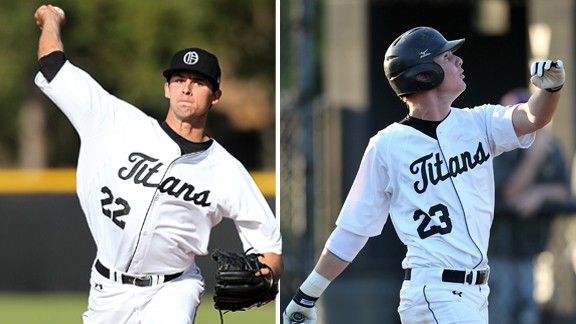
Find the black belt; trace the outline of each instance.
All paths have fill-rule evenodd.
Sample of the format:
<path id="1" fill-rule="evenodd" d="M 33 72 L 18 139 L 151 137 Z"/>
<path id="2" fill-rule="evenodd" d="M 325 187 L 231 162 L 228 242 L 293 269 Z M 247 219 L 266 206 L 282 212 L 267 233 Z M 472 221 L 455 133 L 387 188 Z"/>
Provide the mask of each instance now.
<path id="1" fill-rule="evenodd" d="M 121 274 L 121 282 L 124 284 L 131 284 L 137 286 L 143 287 L 147 287 L 152 286 L 153 283 L 152 279 L 153 275 L 132 276 L 125 274 Z M 98 260 L 97 260 L 95 264 L 95 268 L 98 272 L 98 273 L 107 278 L 116 281 L 116 278 L 110 278 L 111 271 Z M 167 282 L 179 277 L 184 273 L 180 272 L 172 274 L 164 275 L 158 275 L 159 279 L 163 277 L 163 282 Z"/>
<path id="2" fill-rule="evenodd" d="M 445 269 L 442 273 L 442 282 L 460 283 L 464 284 L 465 283 L 472 284 L 473 276 L 473 272 L 476 272 L 476 279 L 474 283 L 476 285 L 480 285 L 488 283 L 489 274 L 489 270 L 474 270 L 467 273 L 466 271 Z M 411 280 L 411 275 L 412 269 L 409 268 L 405 270 L 404 280 Z"/>

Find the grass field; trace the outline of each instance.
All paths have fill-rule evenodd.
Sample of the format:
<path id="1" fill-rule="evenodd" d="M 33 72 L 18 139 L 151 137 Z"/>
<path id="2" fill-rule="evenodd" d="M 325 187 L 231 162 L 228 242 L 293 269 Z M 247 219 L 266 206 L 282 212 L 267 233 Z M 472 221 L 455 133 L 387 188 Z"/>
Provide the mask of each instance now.
<path id="1" fill-rule="evenodd" d="M 76 324 L 81 323 L 81 315 L 86 308 L 87 296 L 83 294 L 16 294 L 0 293 L 0 323 L 5 324 Z M 244 312 L 231 312 L 224 315 L 224 324 L 271 324 L 275 323 L 274 317 L 275 309 L 274 303 L 270 303 L 260 308 L 254 308 Z M 196 324 L 216 324 L 220 323 L 218 311 L 213 308 L 211 296 L 204 296 L 198 313 L 196 319 Z"/>

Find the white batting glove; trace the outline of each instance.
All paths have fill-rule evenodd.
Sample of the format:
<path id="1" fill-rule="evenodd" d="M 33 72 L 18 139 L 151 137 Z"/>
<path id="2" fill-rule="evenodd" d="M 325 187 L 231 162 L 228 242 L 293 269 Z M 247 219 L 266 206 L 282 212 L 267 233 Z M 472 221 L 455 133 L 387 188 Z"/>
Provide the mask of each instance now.
<path id="1" fill-rule="evenodd" d="M 306 324 L 315 324 L 317 317 L 315 304 L 319 297 L 331 282 L 315 270 L 313 270 L 297 291 L 289 304 L 286 308 L 283 314 L 283 324 L 297 324 L 301 323 Z"/>
<path id="2" fill-rule="evenodd" d="M 309 307 L 302 306 L 297 304 L 293 299 L 286 308 L 283 314 L 283 324 L 298 324 L 302 323 L 305 324 L 315 324 L 317 319 L 315 306 Z"/>
<path id="3" fill-rule="evenodd" d="M 565 72 L 563 63 L 560 59 L 555 62 L 548 60 L 544 61 L 537 61 L 531 64 L 531 82 L 537 87 L 548 91 L 553 92 L 557 91 L 561 89 L 565 81 Z"/>

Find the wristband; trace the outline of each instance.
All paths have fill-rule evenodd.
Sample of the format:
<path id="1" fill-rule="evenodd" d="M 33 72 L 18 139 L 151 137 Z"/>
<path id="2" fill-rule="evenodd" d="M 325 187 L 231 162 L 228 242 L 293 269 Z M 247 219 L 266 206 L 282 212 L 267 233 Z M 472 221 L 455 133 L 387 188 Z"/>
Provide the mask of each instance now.
<path id="1" fill-rule="evenodd" d="M 303 307 L 310 308 L 314 307 L 315 303 L 318 299 L 318 297 L 314 297 L 307 295 L 306 294 L 301 291 L 303 290 L 298 289 L 294 297 L 293 296 L 293 301 L 297 304 Z"/>
<path id="2" fill-rule="evenodd" d="M 327 279 L 314 270 L 313 270 L 308 277 L 302 284 L 296 293 L 293 299 L 295 303 L 301 306 L 305 307 L 310 308 L 314 307 L 315 303 L 326 288 L 327 288 L 331 281 Z"/>
<path id="3" fill-rule="evenodd" d="M 327 279 L 323 276 L 314 270 L 309 274 L 307 279 L 301 284 L 300 288 L 304 293 L 308 295 L 316 298 L 320 296 L 326 288 L 327 288 L 331 281 Z"/>

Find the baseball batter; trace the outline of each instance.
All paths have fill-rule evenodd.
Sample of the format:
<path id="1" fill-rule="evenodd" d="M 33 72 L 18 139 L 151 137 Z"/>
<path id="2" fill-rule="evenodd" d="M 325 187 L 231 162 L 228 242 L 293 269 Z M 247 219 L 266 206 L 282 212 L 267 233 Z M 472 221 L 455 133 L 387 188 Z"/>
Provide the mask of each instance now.
<path id="1" fill-rule="evenodd" d="M 562 62 L 543 61 L 534 63 L 531 69 L 532 83 L 539 88 L 527 103 L 514 106 L 484 105 L 472 108 L 458 109 L 450 106 L 465 89 L 463 62 L 454 52 L 464 43 L 464 39 L 448 41 L 435 28 L 417 27 L 399 36 L 389 47 L 384 57 L 384 68 L 387 79 L 401 101 L 408 106 L 409 112 L 406 118 L 385 128 L 372 137 L 366 149 L 356 177 L 338 218 L 335 229 L 329 238 L 315 268 L 302 284 L 284 312 L 284 323 L 316 323 L 316 301 L 327 287 L 352 261 L 370 237 L 380 234 L 389 216 L 400 239 L 408 249 L 402 264 L 405 273 L 398 310 L 402 323 L 488 323 L 489 268 L 487 257 L 488 238 L 493 216 L 494 196 L 493 158 L 502 152 L 531 145 L 535 132 L 550 121 L 557 105 L 565 78 Z"/>
<path id="2" fill-rule="evenodd" d="M 243 166 L 204 131 L 209 109 L 221 98 L 220 81 L 221 73 L 217 58 L 212 54 L 196 47 L 176 52 L 165 72 L 164 94 L 170 104 L 165 121 L 160 123 L 133 106 L 108 93 L 86 73 L 71 63 L 64 54 L 60 33 L 65 17 L 62 9 L 49 5 L 37 8 L 35 19 L 41 30 L 38 49 L 40 70 L 35 79 L 36 84 L 67 116 L 80 136 L 81 144 L 77 168 L 77 193 L 97 249 L 90 281 L 91 287 L 87 311 L 82 315 L 84 323 L 193 323 L 204 285 L 201 273 L 195 262 L 195 257 L 207 254 L 211 229 L 224 218 L 231 218 L 237 227 L 244 249 L 252 248 L 263 255 L 261 259 L 272 271 L 262 270 L 260 274 L 278 279 L 282 272 L 281 237 L 275 218 L 261 193 Z"/>

